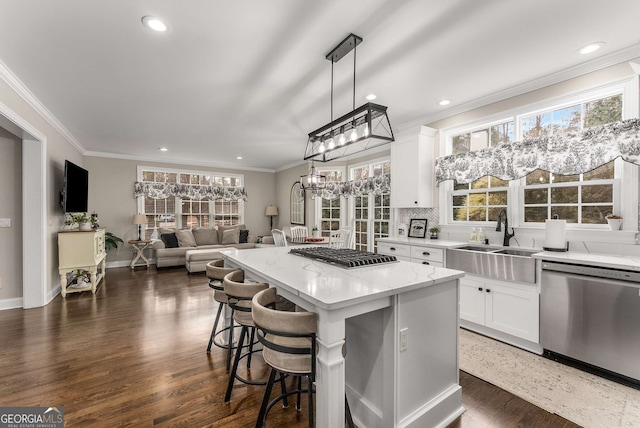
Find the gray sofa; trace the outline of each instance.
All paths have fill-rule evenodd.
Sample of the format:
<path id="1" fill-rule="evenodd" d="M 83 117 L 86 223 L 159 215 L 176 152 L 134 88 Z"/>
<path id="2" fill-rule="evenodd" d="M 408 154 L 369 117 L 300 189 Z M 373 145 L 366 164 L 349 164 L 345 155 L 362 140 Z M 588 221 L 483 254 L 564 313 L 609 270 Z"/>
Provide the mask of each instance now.
<path id="1" fill-rule="evenodd" d="M 240 243 L 240 231 L 246 231 L 245 224 L 233 226 L 219 227 L 217 229 L 209 228 L 200 228 L 176 230 L 174 229 L 159 229 L 160 236 L 175 234 L 177 239 L 178 247 L 167 248 L 164 240 L 158 240 L 153 242 L 153 248 L 155 251 L 157 267 L 181 266 L 185 266 L 187 251 L 194 250 L 218 250 L 226 248 L 234 248 L 243 249 L 256 247 L 257 240 L 257 236 L 248 234 L 246 243 Z M 163 238 L 169 242 L 172 240 L 164 236 Z"/>

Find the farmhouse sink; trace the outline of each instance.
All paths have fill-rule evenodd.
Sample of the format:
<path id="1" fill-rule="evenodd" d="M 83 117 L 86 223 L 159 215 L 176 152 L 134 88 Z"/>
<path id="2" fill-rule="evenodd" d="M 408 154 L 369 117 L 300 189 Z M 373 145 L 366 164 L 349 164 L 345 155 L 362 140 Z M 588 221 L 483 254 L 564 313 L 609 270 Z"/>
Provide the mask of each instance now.
<path id="1" fill-rule="evenodd" d="M 466 246 L 458 248 L 450 248 L 446 250 L 446 267 L 464 271 L 471 274 L 507 281 L 513 281 L 534 284 L 536 283 L 536 261 L 530 256 L 538 251 L 532 250 L 506 249 L 478 246 Z"/>

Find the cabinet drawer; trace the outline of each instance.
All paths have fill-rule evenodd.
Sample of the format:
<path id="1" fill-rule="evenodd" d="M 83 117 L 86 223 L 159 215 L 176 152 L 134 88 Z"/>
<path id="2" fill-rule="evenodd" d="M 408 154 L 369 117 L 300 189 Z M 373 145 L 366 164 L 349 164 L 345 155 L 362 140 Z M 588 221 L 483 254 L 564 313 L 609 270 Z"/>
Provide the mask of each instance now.
<path id="1" fill-rule="evenodd" d="M 407 259 L 411 258 L 411 250 L 409 245 L 401 244 L 396 244 L 384 242 L 378 242 L 378 253 L 403 257 Z"/>
<path id="2" fill-rule="evenodd" d="M 423 260 L 435 262 L 444 263 L 444 250 L 440 248 L 423 247 L 417 246 L 411 246 L 411 258 L 422 261 Z"/>
<path id="3" fill-rule="evenodd" d="M 427 260 L 425 260 L 413 258 L 410 260 L 415 263 L 418 263 L 426 265 L 440 267 L 444 267 L 444 265 L 442 262 Z"/>

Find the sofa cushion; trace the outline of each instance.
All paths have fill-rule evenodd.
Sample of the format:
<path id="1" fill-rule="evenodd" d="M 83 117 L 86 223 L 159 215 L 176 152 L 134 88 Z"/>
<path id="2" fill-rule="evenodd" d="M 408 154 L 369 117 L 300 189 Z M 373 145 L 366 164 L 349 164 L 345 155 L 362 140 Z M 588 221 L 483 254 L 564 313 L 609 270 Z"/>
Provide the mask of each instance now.
<path id="1" fill-rule="evenodd" d="M 165 248 L 175 248 L 179 246 L 178 240 L 176 236 L 175 232 L 173 233 L 166 233 L 161 235 L 161 239 L 165 246 Z"/>
<path id="2" fill-rule="evenodd" d="M 239 237 L 239 243 L 246 243 L 248 242 L 249 230 L 245 230 L 240 230 Z"/>
<path id="3" fill-rule="evenodd" d="M 223 234 L 225 230 L 234 229 L 244 230 L 246 228 L 244 224 L 238 224 L 240 225 L 226 226 L 220 226 L 217 228 L 218 234 L 218 243 L 222 243 Z"/>
<path id="4" fill-rule="evenodd" d="M 240 230 L 236 228 L 231 228 L 233 229 L 224 230 L 223 233 L 222 244 L 225 245 L 234 244 L 238 244 L 239 240 Z"/>
<path id="5" fill-rule="evenodd" d="M 192 232 L 197 246 L 209 245 L 213 245 L 218 244 L 218 235 L 216 230 L 212 228 L 193 228 Z"/>
<path id="6" fill-rule="evenodd" d="M 181 230 L 177 230 L 175 233 L 180 247 L 195 247 L 196 243 L 192 231 L 189 229 L 183 229 Z"/>

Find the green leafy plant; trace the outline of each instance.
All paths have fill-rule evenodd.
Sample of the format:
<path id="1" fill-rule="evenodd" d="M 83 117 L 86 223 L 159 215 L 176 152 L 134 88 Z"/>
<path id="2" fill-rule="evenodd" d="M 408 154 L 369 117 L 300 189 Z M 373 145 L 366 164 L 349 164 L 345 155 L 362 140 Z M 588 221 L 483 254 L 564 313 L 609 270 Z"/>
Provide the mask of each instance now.
<path id="1" fill-rule="evenodd" d="M 86 270 L 82 269 L 77 269 L 72 272 L 72 277 L 75 281 L 76 282 L 90 282 L 90 272 Z"/>
<path id="2" fill-rule="evenodd" d="M 90 219 L 87 215 L 86 213 L 70 213 L 65 221 L 65 225 L 72 225 L 76 224 L 81 225 L 90 221 Z"/>
<path id="3" fill-rule="evenodd" d="M 440 232 L 440 228 L 438 226 L 434 226 L 434 227 L 429 228 L 429 232 L 434 233 L 438 233 Z"/>
<path id="4" fill-rule="evenodd" d="M 317 225 L 315 225 L 314 227 L 313 225 L 312 231 L 317 231 L 319 230 Z"/>
<path id="5" fill-rule="evenodd" d="M 117 249 L 119 244 L 124 242 L 123 241 L 123 240 L 112 233 L 110 232 L 106 232 L 105 235 L 105 248 L 107 251 L 113 249 Z"/>

